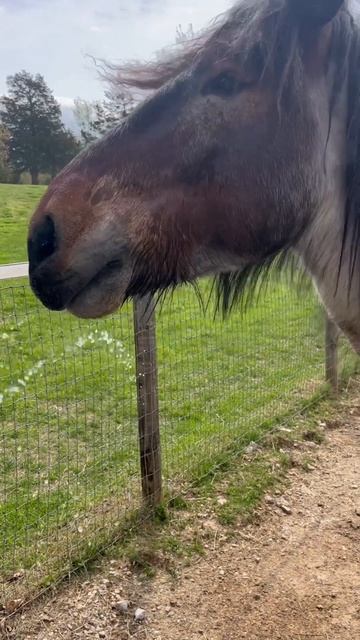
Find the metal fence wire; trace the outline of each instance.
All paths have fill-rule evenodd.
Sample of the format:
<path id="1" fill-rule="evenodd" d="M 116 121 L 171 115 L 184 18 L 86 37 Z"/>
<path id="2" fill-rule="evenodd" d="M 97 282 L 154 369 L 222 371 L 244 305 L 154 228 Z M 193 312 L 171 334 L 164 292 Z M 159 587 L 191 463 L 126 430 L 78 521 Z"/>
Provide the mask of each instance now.
<path id="1" fill-rule="evenodd" d="M 145 501 L 152 504 L 180 493 L 182 488 L 214 465 L 221 455 L 246 446 L 286 415 L 296 413 L 325 389 L 324 317 L 312 293 L 299 293 L 282 281 L 273 282 L 248 311 L 235 310 L 226 320 L 214 315 L 211 304 L 205 313 L 193 288 L 182 288 L 153 312 L 152 301 L 137 301 L 134 321 L 132 304 L 113 317 L 95 322 L 80 321 L 67 314 L 49 313 L 34 299 L 25 279 L 0 282 L 0 573 L 2 602 L 21 602 L 83 563 L 120 534 L 126 516 L 132 516 Z M 334 379 L 335 341 L 328 340 L 328 369 Z M 354 362 L 344 346 L 340 353 L 341 370 L 349 371 Z M 201 287 L 205 301 L 210 285 L 205 282 Z"/>

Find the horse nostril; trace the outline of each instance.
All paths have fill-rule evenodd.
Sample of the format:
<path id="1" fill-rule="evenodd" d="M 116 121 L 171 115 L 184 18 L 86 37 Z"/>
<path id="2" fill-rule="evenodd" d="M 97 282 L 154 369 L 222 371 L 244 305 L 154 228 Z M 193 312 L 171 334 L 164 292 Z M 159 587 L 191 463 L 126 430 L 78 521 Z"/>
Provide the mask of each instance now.
<path id="1" fill-rule="evenodd" d="M 51 216 L 52 215 L 47 214 L 41 224 L 37 227 L 35 229 L 29 239 L 28 244 L 28 250 L 30 270 L 33 270 L 41 263 L 55 252 L 57 248 L 55 225 Z"/>

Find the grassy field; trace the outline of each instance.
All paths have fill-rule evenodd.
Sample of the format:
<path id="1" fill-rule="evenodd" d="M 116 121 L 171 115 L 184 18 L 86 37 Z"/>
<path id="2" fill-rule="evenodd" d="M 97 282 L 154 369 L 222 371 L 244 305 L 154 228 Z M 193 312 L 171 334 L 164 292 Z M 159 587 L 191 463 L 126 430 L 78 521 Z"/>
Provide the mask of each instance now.
<path id="1" fill-rule="evenodd" d="M 21 262 L 27 260 L 26 249 L 27 229 L 29 219 L 39 200 L 45 191 L 46 187 L 40 186 L 10 185 L 0 184 L 0 264 L 6 264 L 14 262 Z"/>
<path id="2" fill-rule="evenodd" d="M 24 281 L 0 282 L 0 549 L 3 578 L 23 571 L 31 584 L 44 584 L 91 554 L 93 549 L 110 538 L 120 526 L 124 515 L 139 505 L 139 475 L 132 309 L 128 306 L 112 318 L 96 322 L 79 321 L 66 314 L 50 314 L 38 304 Z M 323 389 L 324 369 L 322 316 L 311 294 L 299 295 L 283 283 L 274 283 L 256 306 L 243 315 L 236 311 L 228 320 L 214 319 L 211 309 L 204 315 L 193 290 L 181 289 L 164 306 L 157 322 L 159 383 L 163 468 L 166 488 L 171 493 L 176 492 L 183 483 L 203 472 L 228 451 L 257 439 L 286 415 L 297 411 Z M 25 259 L 26 221 L 42 190 L 31 187 L 0 186 L 0 229 L 6 229 L 6 241 L 1 234 L 0 255 L 3 263 Z M 16 593 L 16 580 L 10 586 Z M 203 283 L 204 296 L 209 284 Z"/>

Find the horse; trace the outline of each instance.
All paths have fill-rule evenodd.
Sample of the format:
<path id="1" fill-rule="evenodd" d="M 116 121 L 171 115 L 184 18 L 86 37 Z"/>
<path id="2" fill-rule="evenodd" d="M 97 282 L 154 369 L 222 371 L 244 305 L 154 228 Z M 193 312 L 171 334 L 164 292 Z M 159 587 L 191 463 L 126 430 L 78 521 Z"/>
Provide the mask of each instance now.
<path id="1" fill-rule="evenodd" d="M 199 277 L 214 276 L 220 303 L 227 311 L 243 297 L 246 287 L 274 264 L 286 264 L 287 256 L 295 256 L 312 278 L 316 291 L 330 316 L 360 354 L 360 76 L 360 30 L 353 7 L 345 0 L 242 0 L 179 50 L 151 63 L 112 66 L 109 72 L 117 87 L 149 92 L 129 117 L 81 153 L 55 178 L 31 219 L 28 241 L 30 283 L 36 295 L 50 310 L 67 310 L 81 318 L 97 318 L 114 312 L 129 298 L 164 292 L 183 283 L 195 283 Z"/>

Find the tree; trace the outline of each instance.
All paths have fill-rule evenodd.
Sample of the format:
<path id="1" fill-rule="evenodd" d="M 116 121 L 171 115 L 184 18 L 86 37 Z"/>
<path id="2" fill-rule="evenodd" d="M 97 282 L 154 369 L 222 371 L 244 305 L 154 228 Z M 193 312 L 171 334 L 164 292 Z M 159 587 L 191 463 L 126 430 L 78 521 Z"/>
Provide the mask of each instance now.
<path id="1" fill-rule="evenodd" d="M 120 123 L 128 116 L 134 107 L 134 99 L 130 94 L 123 91 L 117 92 L 115 88 L 105 92 L 105 99 L 101 101 L 94 101 L 90 102 L 79 98 L 75 100 L 75 116 L 78 122 L 81 132 L 81 136 L 84 143 L 87 144 L 95 140 Z"/>
<path id="2" fill-rule="evenodd" d="M 186 33 L 183 29 L 181 23 L 176 29 L 176 34 L 175 43 L 178 45 L 183 44 L 194 39 L 195 35 L 194 31 L 193 26 L 192 24 L 189 24 Z"/>
<path id="3" fill-rule="evenodd" d="M 81 151 L 81 144 L 79 140 L 76 139 L 70 130 L 63 128 L 53 139 L 49 149 L 47 169 L 46 169 L 51 175 L 53 177 Z"/>
<path id="4" fill-rule="evenodd" d="M 81 139 L 84 144 L 88 144 L 95 139 L 92 129 L 92 123 L 95 116 L 95 111 L 94 102 L 87 101 L 80 98 L 76 98 L 74 102 L 75 104 L 74 114 L 80 129 Z"/>
<path id="5" fill-rule="evenodd" d="M 9 156 L 9 149 L 10 135 L 8 131 L 4 127 L 0 125 L 0 182 L 8 182 L 11 172 L 8 162 Z"/>
<path id="6" fill-rule="evenodd" d="M 8 94 L 0 99 L 0 120 L 9 132 L 10 136 L 9 153 L 9 160 L 14 170 L 15 174 L 19 175 L 24 171 L 30 171 L 32 184 L 38 184 L 40 171 L 50 172 L 52 175 L 64 165 L 69 157 L 78 152 L 78 146 L 75 139 L 70 132 L 66 131 L 61 119 L 61 110 L 53 95 L 42 76 L 38 74 L 34 76 L 24 70 L 7 78 Z"/>
<path id="7" fill-rule="evenodd" d="M 79 98 L 75 100 L 75 116 L 80 128 L 83 143 L 87 144 L 92 142 L 103 135 L 126 118 L 134 108 L 135 104 L 134 98 L 129 91 L 125 91 L 121 86 L 118 90 L 114 82 L 109 90 L 105 92 L 105 99 L 101 101 L 87 101 Z M 180 46 L 194 39 L 195 35 L 192 24 L 189 24 L 185 32 L 180 24 L 176 27 L 175 45 Z M 167 55 L 167 49 L 163 49 L 156 54 L 160 58 Z"/>

